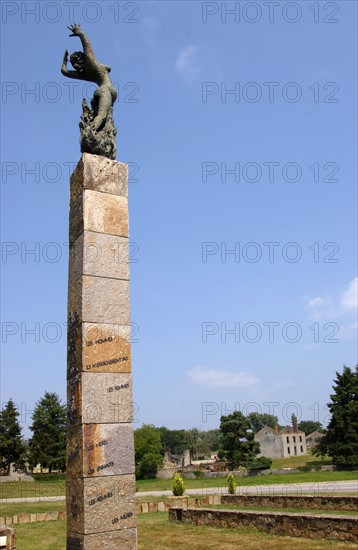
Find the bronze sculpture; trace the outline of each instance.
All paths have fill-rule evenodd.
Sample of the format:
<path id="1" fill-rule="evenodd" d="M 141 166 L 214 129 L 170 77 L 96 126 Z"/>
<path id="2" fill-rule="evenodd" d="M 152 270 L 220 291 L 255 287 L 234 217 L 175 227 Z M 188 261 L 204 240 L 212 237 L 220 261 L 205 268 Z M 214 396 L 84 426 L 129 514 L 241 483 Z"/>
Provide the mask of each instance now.
<path id="1" fill-rule="evenodd" d="M 91 102 L 91 109 L 84 98 L 82 104 L 83 111 L 80 124 L 81 138 L 80 137 L 81 151 L 104 156 L 115 160 L 116 155 L 116 131 L 113 119 L 113 105 L 117 97 L 117 92 L 109 76 L 110 67 L 101 63 L 96 59 L 90 42 L 80 25 L 74 24 L 68 27 L 71 32 L 71 37 L 77 36 L 80 38 L 83 48 L 83 52 L 79 51 L 74 52 L 69 58 L 74 70 L 67 69 L 68 57 L 68 50 L 66 49 L 63 59 L 61 70 L 62 74 L 70 78 L 93 82 L 98 85 Z"/>

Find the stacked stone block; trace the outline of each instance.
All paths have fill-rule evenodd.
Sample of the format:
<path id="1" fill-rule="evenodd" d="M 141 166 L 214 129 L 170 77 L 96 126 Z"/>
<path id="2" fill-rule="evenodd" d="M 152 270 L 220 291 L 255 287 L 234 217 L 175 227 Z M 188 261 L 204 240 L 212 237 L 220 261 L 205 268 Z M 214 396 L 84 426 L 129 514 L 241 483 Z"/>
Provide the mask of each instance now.
<path id="1" fill-rule="evenodd" d="M 66 490 L 68 527 L 67 550 L 92 550 L 104 547 L 109 550 L 136 550 L 134 451 L 132 421 L 133 414 L 130 336 L 128 207 L 128 184 L 127 165 L 99 156 L 84 153 L 71 177 L 70 204 L 70 253 L 69 264 L 67 394 L 68 414 L 67 462 L 67 485 Z"/>

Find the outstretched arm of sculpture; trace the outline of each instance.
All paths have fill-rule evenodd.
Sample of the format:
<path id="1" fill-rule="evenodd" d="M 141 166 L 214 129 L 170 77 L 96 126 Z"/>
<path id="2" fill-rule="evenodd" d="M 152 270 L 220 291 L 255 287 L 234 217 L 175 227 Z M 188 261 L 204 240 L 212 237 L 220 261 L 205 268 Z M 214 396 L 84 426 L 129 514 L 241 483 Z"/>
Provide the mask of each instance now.
<path id="1" fill-rule="evenodd" d="M 80 38 L 83 48 L 84 54 L 91 60 L 92 60 L 96 61 L 94 53 L 90 42 L 85 33 L 78 24 L 74 24 L 69 26 L 68 27 L 72 34 L 71 33 L 70 37 L 78 36 Z"/>
<path id="2" fill-rule="evenodd" d="M 85 80 L 81 75 L 80 73 L 74 70 L 70 70 L 67 68 L 68 58 L 68 51 L 66 48 L 64 55 L 62 64 L 61 69 L 61 73 L 65 76 L 75 79 Z"/>

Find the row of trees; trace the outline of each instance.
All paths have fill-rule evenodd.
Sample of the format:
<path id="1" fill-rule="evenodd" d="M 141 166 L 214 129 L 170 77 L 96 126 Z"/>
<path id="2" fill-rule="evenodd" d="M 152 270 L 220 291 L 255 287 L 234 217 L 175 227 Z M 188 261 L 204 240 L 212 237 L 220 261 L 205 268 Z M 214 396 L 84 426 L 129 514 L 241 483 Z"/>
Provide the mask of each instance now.
<path id="1" fill-rule="evenodd" d="M 267 414 L 251 413 L 246 417 L 238 410 L 230 415 L 222 416 L 220 422 L 220 429 L 203 431 L 194 428 L 190 430 L 171 430 L 165 427 L 156 428 L 152 425 L 144 425 L 134 431 L 136 472 L 138 477 L 146 477 L 154 474 L 162 464 L 164 453 L 181 454 L 185 449 L 189 449 L 194 459 L 199 459 L 209 455 L 212 450 L 220 450 L 219 456 L 226 459 L 231 468 L 235 469 L 240 466 L 251 467 L 259 467 L 256 457 L 259 451 L 259 446 L 253 436 L 266 425 L 280 428 L 277 417 Z M 0 470 L 4 475 L 9 473 L 11 464 L 20 472 L 27 463 L 31 469 L 38 464 L 50 470 L 65 470 L 66 440 L 66 406 L 62 404 L 57 394 L 45 392 L 44 396 L 36 405 L 32 418 L 31 430 L 33 435 L 26 443 L 23 438 L 15 404 L 11 398 L 0 413 Z M 358 467 L 358 366 L 355 370 L 344 366 L 342 374 L 336 373 L 331 400 L 328 406 L 332 416 L 326 431 L 319 422 L 308 420 L 298 423 L 296 417 L 292 416 L 292 422 L 307 435 L 316 430 L 326 432 L 314 452 L 319 456 L 329 455 L 335 464 L 342 467 Z"/>
<path id="2" fill-rule="evenodd" d="M 18 417 L 19 413 L 11 398 L 0 413 L 0 472 L 9 476 L 11 464 L 16 471 L 24 471 L 26 463 L 32 469 L 39 464 L 44 468 L 48 468 L 50 472 L 54 470 L 65 471 L 66 453 L 66 406 L 61 403 L 59 397 L 56 393 L 45 392 L 44 396 L 36 405 L 32 417 L 32 424 L 29 429 L 34 433 L 28 441 L 24 441 Z"/>

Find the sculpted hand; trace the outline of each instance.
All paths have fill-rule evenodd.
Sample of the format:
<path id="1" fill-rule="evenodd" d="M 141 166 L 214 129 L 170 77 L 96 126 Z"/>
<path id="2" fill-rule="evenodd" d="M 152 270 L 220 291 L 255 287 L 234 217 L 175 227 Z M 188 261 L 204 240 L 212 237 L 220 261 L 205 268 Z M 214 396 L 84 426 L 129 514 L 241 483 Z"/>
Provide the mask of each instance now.
<path id="1" fill-rule="evenodd" d="M 63 63 L 67 65 L 68 61 L 68 53 L 69 53 L 67 49 L 66 48 L 63 59 Z"/>
<path id="2" fill-rule="evenodd" d="M 68 29 L 73 33 L 69 36 L 71 37 L 76 36 L 80 36 L 81 32 L 82 34 L 82 30 L 79 24 L 73 24 L 69 26 L 68 25 Z"/>

